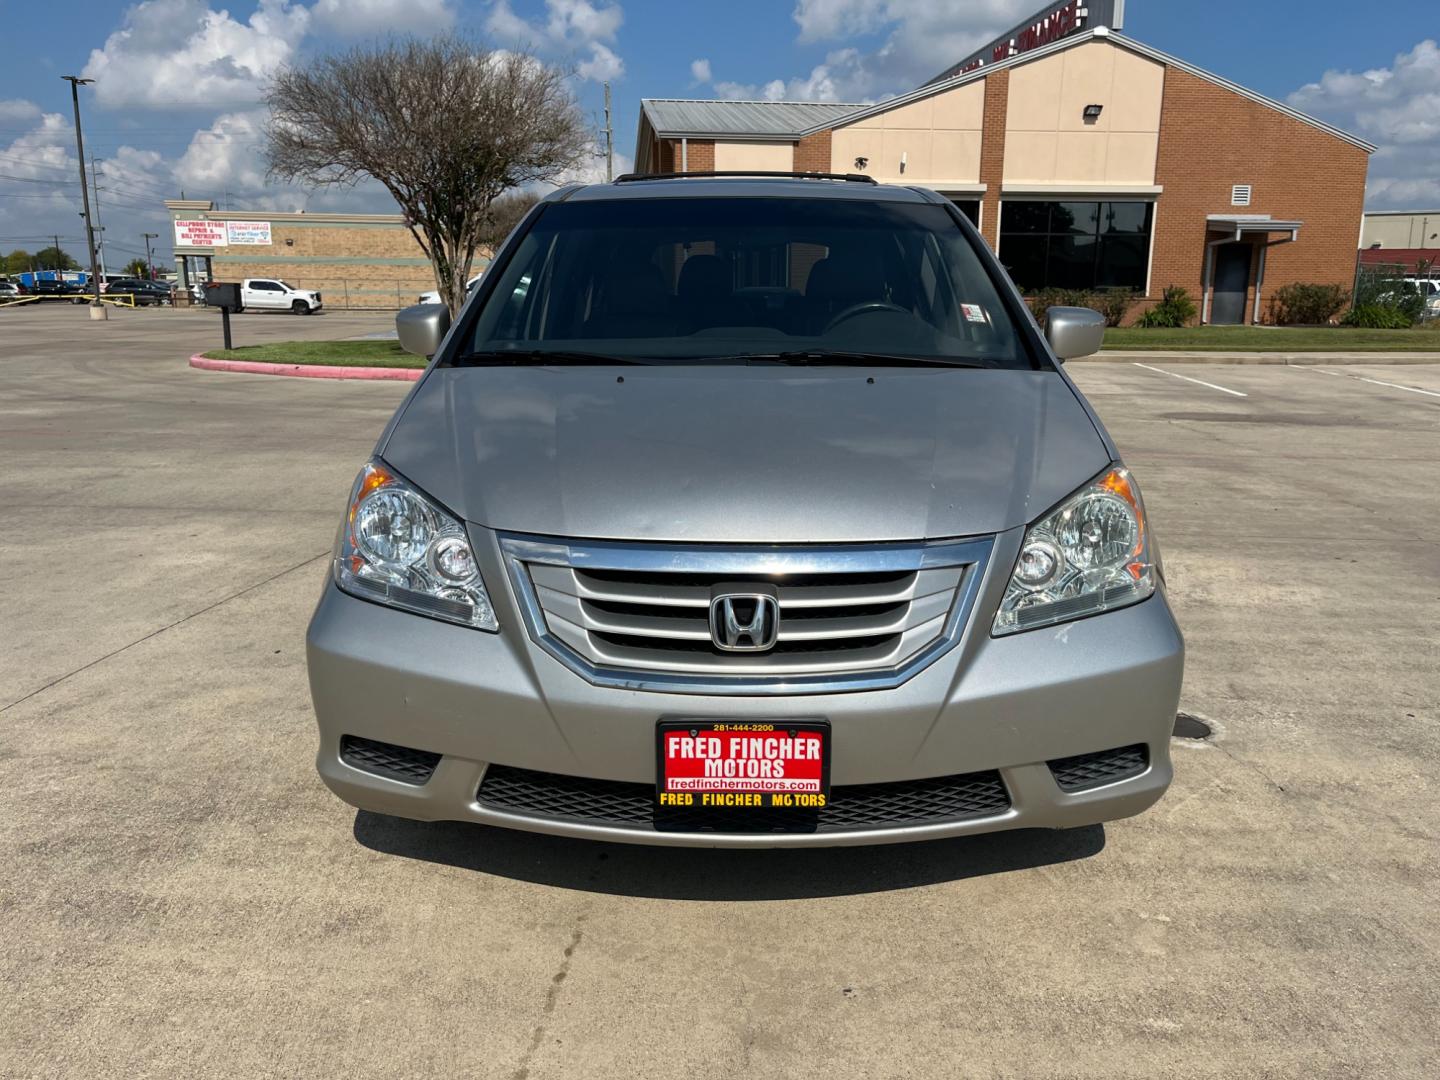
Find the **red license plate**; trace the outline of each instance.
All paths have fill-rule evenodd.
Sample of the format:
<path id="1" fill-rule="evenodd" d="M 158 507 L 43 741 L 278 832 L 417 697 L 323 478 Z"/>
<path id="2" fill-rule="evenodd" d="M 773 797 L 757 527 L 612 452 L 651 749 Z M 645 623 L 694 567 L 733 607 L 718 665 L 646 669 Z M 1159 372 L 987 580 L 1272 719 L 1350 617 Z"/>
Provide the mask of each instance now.
<path id="1" fill-rule="evenodd" d="M 815 809 L 826 805 L 829 793 L 830 725 L 824 720 L 757 722 L 666 720 L 658 724 L 657 771 L 657 800 L 662 807 L 786 808 Z"/>

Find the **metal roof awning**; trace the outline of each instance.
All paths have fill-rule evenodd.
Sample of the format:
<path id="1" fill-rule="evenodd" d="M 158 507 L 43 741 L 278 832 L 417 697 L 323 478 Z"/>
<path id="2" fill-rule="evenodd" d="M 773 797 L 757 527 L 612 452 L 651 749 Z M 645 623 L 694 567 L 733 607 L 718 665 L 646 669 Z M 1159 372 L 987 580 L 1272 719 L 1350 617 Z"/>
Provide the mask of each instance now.
<path id="1" fill-rule="evenodd" d="M 1294 241 L 1304 222 L 1296 220 L 1277 220 L 1267 215 L 1250 215 L 1212 214 L 1207 216 L 1207 226 L 1210 232 L 1231 233 L 1236 242 L 1249 235 L 1254 234 L 1288 233 L 1287 239 Z"/>
<path id="2" fill-rule="evenodd" d="M 643 113 L 657 135 L 663 138 L 670 137 L 713 138 L 731 136 L 742 138 L 796 140 L 808 129 L 827 126 L 866 106 L 858 104 L 764 101 L 643 99 L 641 103 Z"/>

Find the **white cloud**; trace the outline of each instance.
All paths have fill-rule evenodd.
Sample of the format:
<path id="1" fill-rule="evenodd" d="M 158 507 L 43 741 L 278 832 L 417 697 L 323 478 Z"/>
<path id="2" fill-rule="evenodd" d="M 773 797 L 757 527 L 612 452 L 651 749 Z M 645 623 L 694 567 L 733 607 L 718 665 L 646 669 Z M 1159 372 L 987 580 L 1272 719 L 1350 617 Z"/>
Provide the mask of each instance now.
<path id="1" fill-rule="evenodd" d="M 254 191 L 265 187 L 266 165 L 262 147 L 264 127 L 269 114 L 263 109 L 223 113 L 206 128 L 197 131 L 173 170 L 177 184 L 195 194 L 213 193 L 223 188 L 241 191 Z"/>
<path id="2" fill-rule="evenodd" d="M 832 51 L 827 56 L 825 62 L 812 68 L 808 75 L 788 79 L 774 79 L 762 84 L 745 84 L 728 81 L 714 82 L 711 87 L 719 97 L 734 100 L 800 101 L 864 103 L 888 96 L 899 91 L 876 90 L 876 82 L 864 70 L 864 55 L 854 47 Z"/>
<path id="3" fill-rule="evenodd" d="M 608 47 L 599 43 L 594 43 L 590 46 L 592 51 L 590 59 L 580 62 L 575 69 L 581 78 L 597 82 L 615 81 L 624 74 L 624 64 L 620 57 Z"/>
<path id="4" fill-rule="evenodd" d="M 839 62 L 833 54 L 826 60 L 842 96 L 878 96 L 909 90 L 947 68 L 1012 26 L 1036 8 L 1035 0 L 797 0 L 794 16 L 802 41 L 824 41 L 884 32 L 886 40 L 874 51 L 845 50 L 854 54 Z"/>
<path id="5" fill-rule="evenodd" d="M 0 99 L 0 120 L 12 122 L 27 122 L 39 118 L 41 114 L 40 107 L 33 102 L 22 99 Z"/>
<path id="6" fill-rule="evenodd" d="M 692 79 L 692 85 L 696 85 L 711 82 L 713 78 L 710 61 L 706 58 L 698 58 L 691 61 L 690 68 Z"/>
<path id="7" fill-rule="evenodd" d="M 317 28 L 344 35 L 362 35 L 383 33 L 389 31 L 409 32 L 445 29 L 453 25 L 455 16 L 450 0 L 317 0 L 310 11 Z"/>
<path id="8" fill-rule="evenodd" d="M 829 40 L 871 33 L 884 24 L 890 4 L 885 0 L 798 0 L 792 16 L 801 29 L 801 41 Z"/>
<path id="9" fill-rule="evenodd" d="M 1377 144 L 1380 148 L 1371 160 L 1367 203 L 1380 208 L 1440 204 L 1440 46 L 1431 38 L 1396 56 L 1393 65 L 1360 72 L 1327 70 L 1318 81 L 1305 85 L 1287 98 L 1290 104 Z"/>
<path id="10" fill-rule="evenodd" d="M 883 42 L 869 50 L 848 44 L 833 50 L 807 74 L 749 84 L 723 80 L 712 83 L 716 95 L 732 99 L 747 99 L 864 102 L 879 100 L 913 89 L 1013 26 L 1035 7 L 1035 0 L 796 0 L 793 15 L 803 43 L 843 40 L 883 34 Z"/>
<path id="11" fill-rule="evenodd" d="M 0 199 L 0 233 L 11 235 L 40 236 L 55 233 L 72 240 L 61 245 L 80 257 L 72 239 L 83 231 L 83 226 L 77 215 L 81 209 L 73 130 L 69 118 L 60 113 L 43 113 L 35 126 L 7 144 L 0 144 L 0 172 L 26 180 L 0 182 L 6 198 Z M 41 244 L 37 241 L 24 246 L 37 249 Z M 6 243 L 7 249 L 22 245 Z"/>
<path id="12" fill-rule="evenodd" d="M 624 18 L 623 9 L 618 3 L 598 8 L 588 0 L 546 0 L 546 16 L 543 22 L 529 22 L 515 13 L 507 0 L 494 0 L 485 24 L 487 31 L 503 45 L 509 44 L 552 52 L 568 51 L 574 54 L 588 52 L 588 58 L 577 61 L 576 71 L 582 78 L 597 81 L 615 80 L 624 75 L 624 61 L 612 48 Z"/>
<path id="13" fill-rule="evenodd" d="M 580 163 L 549 181 L 532 185 L 535 190 L 547 192 L 568 183 L 605 183 L 606 164 L 603 147 L 600 143 L 592 143 L 590 152 Z M 633 158 L 617 149 L 614 153 L 613 175 L 618 176 L 633 171 Z"/>
<path id="14" fill-rule="evenodd" d="M 258 100 L 265 80 L 291 57 L 309 25 L 310 10 L 289 0 L 261 0 L 258 9 L 243 23 L 199 0 L 145 0 L 127 11 L 123 27 L 109 35 L 103 47 L 93 50 L 82 74 L 95 80 L 96 99 L 103 105 L 169 106 L 211 103 L 225 105 Z"/>
<path id="15" fill-rule="evenodd" d="M 366 179 L 352 187 L 344 186 L 307 190 L 303 186 L 269 183 L 263 141 L 268 114 L 263 108 L 224 113 L 207 127 L 196 132 L 184 153 L 172 166 L 172 184 L 176 191 L 183 189 L 189 198 L 213 198 L 223 208 L 286 211 L 398 212 L 393 200 L 379 183 Z"/>
<path id="16" fill-rule="evenodd" d="M 57 176 L 66 181 L 75 178 L 74 133 L 70 119 L 60 113 L 44 113 L 35 127 L 16 138 L 7 146 L 0 148 L 0 160 L 4 166 L 3 171 L 9 174 L 31 178 Z"/>

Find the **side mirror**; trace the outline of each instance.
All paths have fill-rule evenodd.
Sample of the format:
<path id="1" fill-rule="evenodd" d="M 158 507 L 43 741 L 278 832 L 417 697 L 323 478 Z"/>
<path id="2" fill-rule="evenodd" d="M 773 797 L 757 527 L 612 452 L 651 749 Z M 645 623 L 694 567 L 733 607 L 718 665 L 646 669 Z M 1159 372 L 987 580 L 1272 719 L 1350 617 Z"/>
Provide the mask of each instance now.
<path id="1" fill-rule="evenodd" d="M 1057 306 L 1050 307 L 1046 313 L 1046 337 L 1055 355 L 1062 361 L 1094 354 L 1102 347 L 1106 319 L 1098 312 L 1088 308 Z"/>
<path id="2" fill-rule="evenodd" d="M 396 327 L 399 344 L 404 351 L 428 358 L 437 352 L 450 326 L 451 321 L 448 307 L 443 304 L 419 304 L 402 309 L 396 316 Z"/>

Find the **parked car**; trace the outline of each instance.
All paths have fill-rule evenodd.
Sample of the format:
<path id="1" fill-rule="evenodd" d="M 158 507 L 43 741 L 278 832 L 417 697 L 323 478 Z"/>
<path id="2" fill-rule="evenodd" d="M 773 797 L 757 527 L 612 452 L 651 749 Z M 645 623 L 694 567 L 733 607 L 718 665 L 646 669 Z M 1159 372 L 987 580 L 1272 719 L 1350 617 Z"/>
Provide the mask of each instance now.
<path id="1" fill-rule="evenodd" d="M 77 303 L 83 302 L 86 294 L 86 286 L 79 283 L 56 279 L 46 279 L 36 278 L 30 287 L 32 294 L 40 297 L 51 298 L 65 298 L 70 299 Z"/>
<path id="2" fill-rule="evenodd" d="M 112 297 L 131 296 L 136 306 L 170 304 L 173 300 L 172 292 L 169 286 L 162 283 L 139 278 L 124 278 L 112 280 L 109 284 L 105 294 Z"/>
<path id="3" fill-rule="evenodd" d="M 436 304 L 441 303 L 440 295 L 438 290 L 430 290 L 419 295 L 418 304 Z M 483 278 L 483 271 L 468 280 L 466 287 L 466 298 L 470 296 Z"/>
<path id="4" fill-rule="evenodd" d="M 0 281 L 0 298 L 11 299 L 29 294 L 24 284 L 8 281 Z"/>
<path id="5" fill-rule="evenodd" d="M 1440 317 L 1440 278 L 1428 277 L 1407 277 L 1403 279 L 1405 285 L 1412 286 L 1422 299 L 1421 317 L 1427 321 L 1434 320 Z"/>
<path id="6" fill-rule="evenodd" d="M 241 296 L 242 310 L 249 308 L 260 310 L 286 310 L 298 315 L 312 314 L 323 307 L 322 294 L 316 291 L 298 289 L 279 279 L 243 279 Z"/>
<path id="7" fill-rule="evenodd" d="M 457 819 L 556 834 L 649 844 L 756 847 L 882 843 L 1027 827 L 1079 827 L 1144 811 L 1171 782 L 1170 740 L 1182 678 L 1183 641 L 1167 603 L 1160 557 L 1136 478 L 1060 362 L 1100 348 L 1104 318 L 1089 309 L 1051 307 L 1043 338 L 990 250 L 954 204 L 932 192 L 847 179 L 643 179 L 559 190 L 509 239 L 454 327 L 444 306 L 410 307 L 396 318 L 401 346 L 433 360 L 356 477 L 307 644 L 322 780 L 352 806 L 422 820 Z"/>

